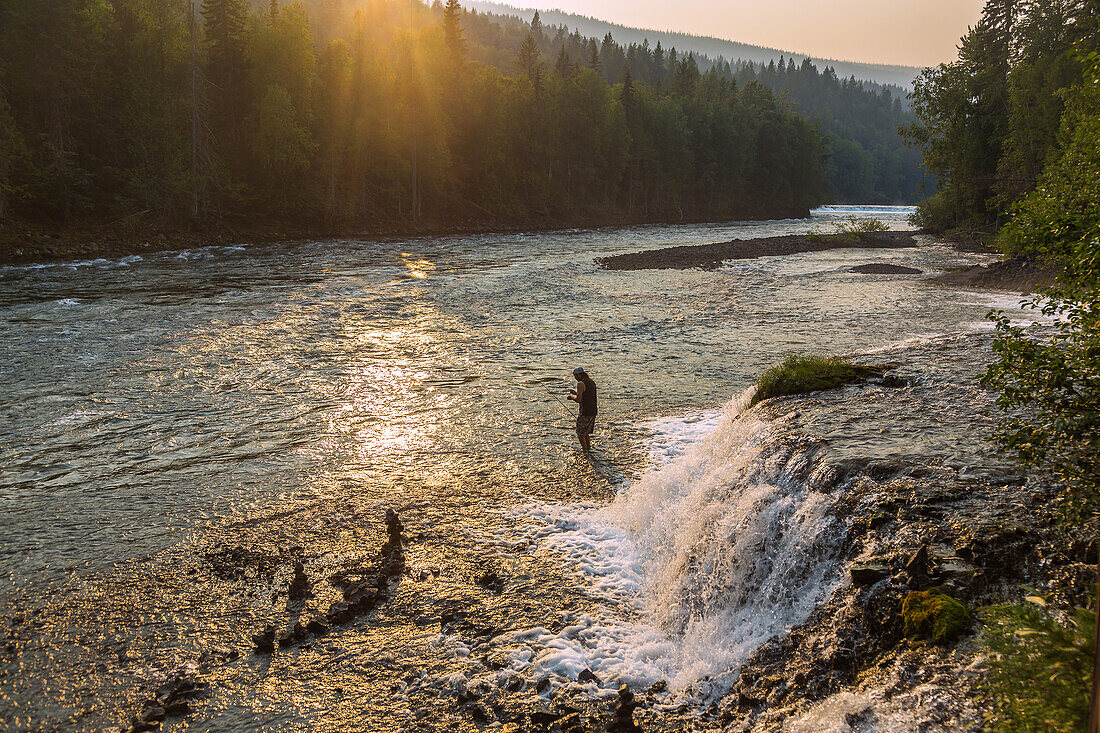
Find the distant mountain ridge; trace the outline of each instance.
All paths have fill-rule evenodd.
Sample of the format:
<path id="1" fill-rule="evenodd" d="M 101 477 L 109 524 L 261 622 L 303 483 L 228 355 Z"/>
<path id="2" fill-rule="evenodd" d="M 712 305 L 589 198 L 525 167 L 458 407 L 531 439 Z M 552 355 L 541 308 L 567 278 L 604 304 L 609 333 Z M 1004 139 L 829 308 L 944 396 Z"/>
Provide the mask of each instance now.
<path id="1" fill-rule="evenodd" d="M 697 36 L 685 33 L 635 28 L 558 10 L 540 10 L 540 18 L 545 25 L 565 26 L 587 37 L 603 38 L 609 32 L 616 41 L 624 46 L 633 43 L 641 44 L 646 39 L 652 47 L 659 41 L 665 49 L 674 47 L 680 52 L 692 52 L 716 59 L 721 57 L 732 64 L 739 59 L 743 61 L 764 64 L 784 58 L 793 59 L 800 65 L 807 56 L 803 54 L 741 43 L 713 37 Z M 870 81 L 880 84 L 898 86 L 909 92 L 920 69 L 913 67 L 872 64 L 810 57 L 819 68 L 832 67 L 840 78 L 854 77 L 859 80 Z M 517 16 L 525 22 L 530 21 L 535 10 L 482 0 L 467 0 L 463 4 L 469 9 L 501 16 Z"/>

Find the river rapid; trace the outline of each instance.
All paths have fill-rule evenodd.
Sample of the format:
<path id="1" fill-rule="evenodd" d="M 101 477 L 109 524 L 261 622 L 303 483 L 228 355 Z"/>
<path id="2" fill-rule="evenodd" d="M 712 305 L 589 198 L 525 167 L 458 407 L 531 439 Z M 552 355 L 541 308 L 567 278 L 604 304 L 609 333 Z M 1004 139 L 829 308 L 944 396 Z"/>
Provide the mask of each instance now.
<path id="1" fill-rule="evenodd" d="M 901 365 L 955 398 L 939 410 L 884 410 L 874 399 L 843 395 L 844 419 L 809 405 L 799 420 L 833 458 L 918 456 L 966 475 L 991 469 L 984 437 L 994 408 L 971 382 L 982 365 L 951 345 L 984 338 L 990 308 L 1016 309 L 1021 297 L 955 290 L 912 275 L 856 275 L 849 267 L 881 261 L 933 273 L 992 260 L 925 239 L 914 249 L 830 251 L 732 262 L 716 270 L 602 271 L 594 258 L 657 247 L 806 232 L 858 212 L 904 230 L 907 209 L 829 207 L 804 220 L 467 236 L 391 241 L 330 241 L 213 248 L 100 261 L 0 269 L 0 633 L 0 718 L 8 731 L 91 730 L 128 723 L 172 676 L 196 687 L 161 727 L 173 730 L 475 730 L 550 707 L 559 695 L 612 707 L 620 684 L 649 691 L 676 728 L 730 689 L 749 654 L 805 620 L 846 582 L 839 544 L 844 532 L 823 493 L 791 466 L 820 459 L 781 448 L 784 420 L 745 408 L 743 395 L 762 371 L 792 351 L 850 354 Z M 404 528 L 403 566 L 376 608 L 270 654 L 254 654 L 251 637 L 265 626 L 321 617 L 340 596 L 340 580 L 370 567 L 386 539 L 385 510 L 396 509 Z M 591 458 L 578 453 L 566 396 L 574 366 L 585 366 L 599 386 L 600 414 Z M 298 600 L 286 592 L 297 562 L 302 563 L 313 594 Z"/>

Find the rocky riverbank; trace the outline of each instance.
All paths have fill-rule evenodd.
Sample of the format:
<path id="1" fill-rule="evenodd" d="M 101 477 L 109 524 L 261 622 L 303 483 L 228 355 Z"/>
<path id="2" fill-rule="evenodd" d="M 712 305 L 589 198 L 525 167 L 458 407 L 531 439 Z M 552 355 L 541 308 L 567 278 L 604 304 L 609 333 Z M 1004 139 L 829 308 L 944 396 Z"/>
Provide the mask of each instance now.
<path id="1" fill-rule="evenodd" d="M 1033 257 L 1017 256 L 985 266 L 978 265 L 955 272 L 946 273 L 932 277 L 930 281 L 948 285 L 973 288 L 1003 290 L 1027 294 L 1053 283 L 1058 273 L 1058 269 L 1044 264 Z"/>
<path id="2" fill-rule="evenodd" d="M 596 261 L 607 270 L 680 269 L 698 268 L 711 269 L 721 266 L 722 261 L 784 255 L 848 248 L 893 249 L 916 247 L 918 243 L 912 232 L 891 231 L 854 234 L 828 235 L 794 235 L 722 242 L 702 245 L 675 246 L 602 258 Z"/>

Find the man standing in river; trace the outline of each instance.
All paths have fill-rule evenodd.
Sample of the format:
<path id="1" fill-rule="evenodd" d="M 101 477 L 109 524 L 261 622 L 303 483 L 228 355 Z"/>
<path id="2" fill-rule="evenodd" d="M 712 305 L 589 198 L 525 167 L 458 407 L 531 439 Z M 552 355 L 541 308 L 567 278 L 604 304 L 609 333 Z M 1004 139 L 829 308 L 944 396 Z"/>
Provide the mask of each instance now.
<path id="1" fill-rule="evenodd" d="M 589 452 L 591 448 L 591 438 L 597 413 L 597 387 L 581 366 L 573 370 L 573 374 L 577 381 L 577 388 L 570 391 L 569 399 L 580 404 L 580 410 L 576 422 L 576 430 L 579 442 L 584 452 Z"/>

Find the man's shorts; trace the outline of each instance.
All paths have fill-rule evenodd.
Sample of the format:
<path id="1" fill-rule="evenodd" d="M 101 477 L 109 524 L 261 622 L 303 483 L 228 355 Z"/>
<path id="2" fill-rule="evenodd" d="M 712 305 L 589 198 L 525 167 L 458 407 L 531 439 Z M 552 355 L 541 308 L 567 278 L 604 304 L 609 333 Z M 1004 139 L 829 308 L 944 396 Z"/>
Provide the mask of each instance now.
<path id="1" fill-rule="evenodd" d="M 578 435 L 590 435 L 594 432 L 595 416 L 578 415 L 576 422 L 576 431 Z"/>

